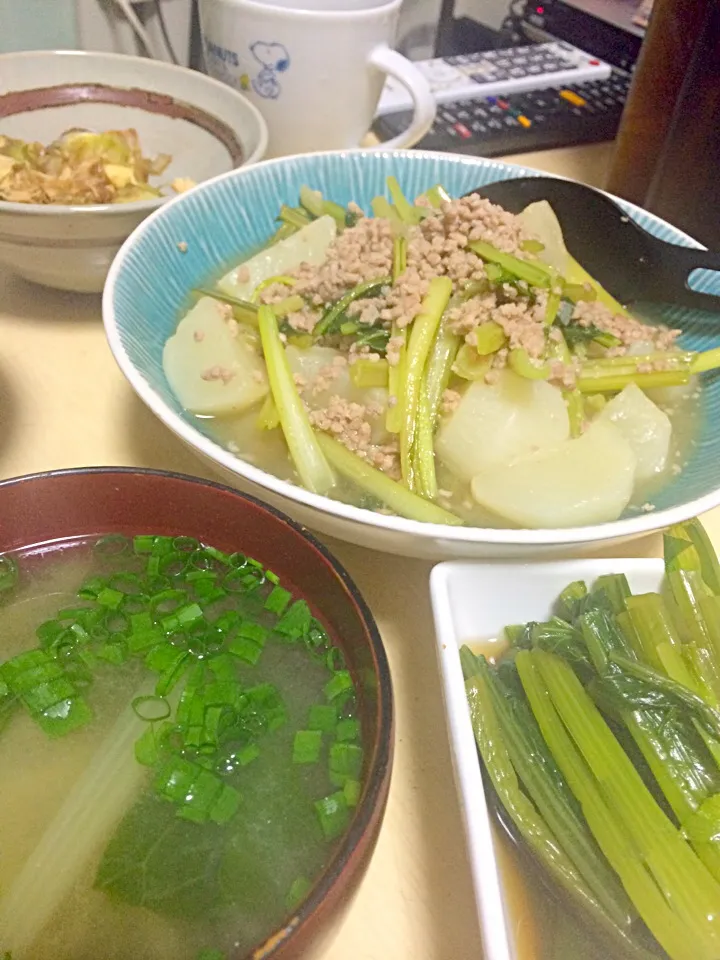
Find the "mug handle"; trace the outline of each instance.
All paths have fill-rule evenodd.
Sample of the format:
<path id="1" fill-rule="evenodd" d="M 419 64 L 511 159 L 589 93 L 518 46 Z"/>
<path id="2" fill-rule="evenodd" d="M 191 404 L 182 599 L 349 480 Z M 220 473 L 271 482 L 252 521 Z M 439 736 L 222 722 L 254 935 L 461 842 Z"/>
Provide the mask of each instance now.
<path id="1" fill-rule="evenodd" d="M 383 44 L 372 50 L 368 61 L 379 70 L 399 81 L 408 91 L 412 99 L 414 108 L 412 121 L 409 127 L 393 138 L 376 145 L 376 149 L 395 149 L 411 147 L 419 141 L 428 132 L 435 118 L 437 105 L 427 80 L 407 58 Z"/>

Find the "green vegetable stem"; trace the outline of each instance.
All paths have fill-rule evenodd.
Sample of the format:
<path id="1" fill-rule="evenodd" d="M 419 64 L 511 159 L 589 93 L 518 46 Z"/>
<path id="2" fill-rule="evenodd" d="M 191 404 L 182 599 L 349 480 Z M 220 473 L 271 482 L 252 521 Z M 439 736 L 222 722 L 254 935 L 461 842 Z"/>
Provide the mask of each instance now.
<path id="1" fill-rule="evenodd" d="M 402 373 L 404 381 L 401 388 L 402 422 L 400 433 L 400 448 L 402 477 L 409 489 L 414 490 L 418 485 L 413 464 L 414 448 L 416 441 L 418 408 L 427 360 L 443 314 L 449 302 L 452 292 L 452 283 L 448 277 L 435 277 L 431 281 L 426 295 L 421 305 L 420 312 L 413 322 L 407 348 L 407 354 Z"/>
<path id="2" fill-rule="evenodd" d="M 306 411 L 295 385 L 279 333 L 276 317 L 268 307 L 260 306 L 258 310 L 258 321 L 270 386 L 282 429 L 293 461 L 304 486 L 313 492 L 327 495 L 335 486 L 335 478 L 315 437 Z"/>

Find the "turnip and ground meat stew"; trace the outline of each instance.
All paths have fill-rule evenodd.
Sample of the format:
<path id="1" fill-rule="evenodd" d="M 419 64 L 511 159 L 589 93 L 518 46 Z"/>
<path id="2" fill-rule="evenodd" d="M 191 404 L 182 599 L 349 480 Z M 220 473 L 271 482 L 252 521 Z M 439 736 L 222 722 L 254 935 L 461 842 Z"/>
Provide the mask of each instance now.
<path id="1" fill-rule="evenodd" d="M 0 770 L 0 959 L 13 960 L 223 960 L 261 944 L 303 900 L 332 857 L 360 796 L 363 764 L 360 724 L 355 714 L 355 686 L 341 653 L 305 601 L 292 595 L 269 569 L 241 554 L 227 554 L 190 537 L 142 536 L 60 544 L 48 554 L 0 555 Z"/>
<path id="2" fill-rule="evenodd" d="M 164 371 L 178 399 L 222 443 L 241 458 L 309 490 L 373 510 L 435 523 L 530 527 L 566 527 L 615 520 L 627 509 L 651 509 L 648 498 L 684 466 L 697 416 L 698 374 L 720 364 L 720 350 L 696 355 L 677 346 L 680 331 L 639 321 L 609 295 L 567 252 L 557 219 L 548 203 L 533 204 L 517 217 L 475 194 L 452 201 L 439 186 L 410 203 L 390 177 L 389 198 L 375 197 L 370 216 L 352 203 L 345 209 L 304 186 L 297 208 L 281 207 L 279 228 L 264 249 L 227 273 L 211 288 L 193 291 L 193 304 L 164 348 Z"/>

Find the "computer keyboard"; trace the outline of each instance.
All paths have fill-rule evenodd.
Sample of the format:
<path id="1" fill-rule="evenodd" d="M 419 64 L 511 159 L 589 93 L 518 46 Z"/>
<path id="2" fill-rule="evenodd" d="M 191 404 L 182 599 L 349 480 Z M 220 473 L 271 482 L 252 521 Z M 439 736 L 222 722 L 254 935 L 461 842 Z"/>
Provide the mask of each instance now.
<path id="1" fill-rule="evenodd" d="M 630 75 L 615 70 L 607 78 L 496 96 L 490 96 L 439 105 L 435 121 L 431 129 L 415 148 L 490 157 L 609 140 L 615 137 L 629 89 Z M 380 117 L 372 128 L 381 140 L 394 136 L 409 126 L 412 114 L 407 110 Z"/>
<path id="2" fill-rule="evenodd" d="M 416 62 L 415 66 L 427 79 L 434 97 L 439 105 L 480 97 L 518 93 L 546 86 L 554 86 L 609 78 L 612 69 L 609 64 L 565 42 L 554 41 L 511 48 L 506 48 Z M 413 108 L 408 89 L 390 76 L 384 86 L 376 113 L 381 116 Z"/>

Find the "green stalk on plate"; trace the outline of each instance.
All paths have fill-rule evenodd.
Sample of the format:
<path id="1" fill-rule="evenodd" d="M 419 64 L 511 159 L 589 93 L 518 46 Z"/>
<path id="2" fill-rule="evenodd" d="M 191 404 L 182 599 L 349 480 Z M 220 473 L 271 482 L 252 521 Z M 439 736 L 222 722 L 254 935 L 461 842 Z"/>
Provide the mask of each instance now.
<path id="1" fill-rule="evenodd" d="M 624 902 L 611 893 L 618 881 L 645 925 L 672 960 L 715 960 L 720 954 L 720 718 L 712 682 L 718 672 L 720 566 L 704 531 L 696 520 L 672 528 L 665 536 L 666 574 L 662 592 L 633 595 L 624 575 L 604 575 L 589 588 L 579 580 L 562 591 L 557 614 L 550 621 L 507 627 L 511 650 L 494 668 L 463 650 L 462 663 L 481 677 L 467 693 L 480 752 L 499 799 L 538 858 L 568 892 L 574 890 L 518 814 L 518 799 L 508 792 L 508 774 L 498 778 L 498 756 L 510 765 L 558 847 L 573 863 L 596 902 L 574 896 L 590 918 L 612 917 L 619 928 L 618 949 L 623 957 L 648 946 L 631 911 L 620 925 L 612 907 Z M 580 823 L 596 845 L 611 881 L 579 854 L 577 825 L 549 801 L 553 768 L 579 810 Z M 494 711 L 480 710 L 478 687 Z M 505 683 L 499 678 L 515 674 L 521 683 Z M 538 731 L 539 741 L 528 734 L 531 729 Z"/>

